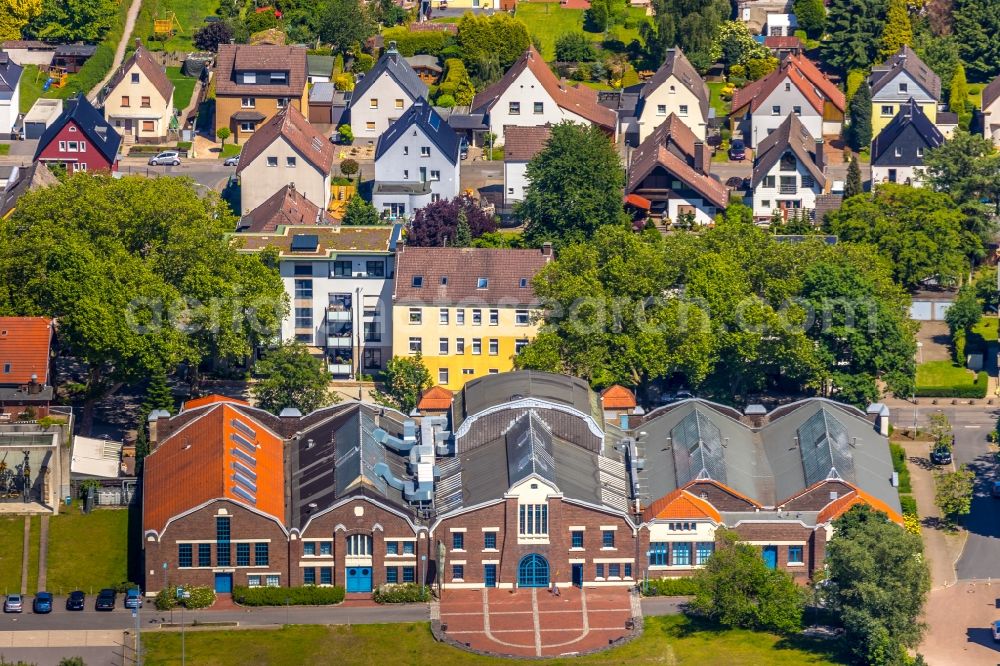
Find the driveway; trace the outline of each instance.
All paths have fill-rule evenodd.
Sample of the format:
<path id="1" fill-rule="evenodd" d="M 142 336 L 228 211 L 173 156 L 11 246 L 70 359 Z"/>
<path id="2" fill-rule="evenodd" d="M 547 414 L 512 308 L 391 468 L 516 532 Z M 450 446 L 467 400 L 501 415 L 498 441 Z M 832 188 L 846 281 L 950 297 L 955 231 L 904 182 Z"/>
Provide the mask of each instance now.
<path id="1" fill-rule="evenodd" d="M 929 627 L 918 650 L 931 666 L 996 666 L 1000 661 L 1000 644 L 993 642 L 990 627 L 991 622 L 1000 618 L 1000 585 L 983 583 L 969 583 L 961 582 L 956 585 L 932 591 L 926 607 L 925 619 Z"/>

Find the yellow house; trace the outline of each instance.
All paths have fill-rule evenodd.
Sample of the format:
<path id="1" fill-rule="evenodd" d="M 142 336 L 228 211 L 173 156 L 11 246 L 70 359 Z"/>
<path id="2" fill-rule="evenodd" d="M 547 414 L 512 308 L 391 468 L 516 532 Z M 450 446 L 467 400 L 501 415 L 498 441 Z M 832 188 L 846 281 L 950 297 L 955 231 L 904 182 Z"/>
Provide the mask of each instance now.
<path id="1" fill-rule="evenodd" d="M 925 115 L 937 126 L 937 112 L 941 94 L 941 81 L 937 74 L 924 64 L 910 47 L 905 45 L 884 63 L 873 68 L 868 80 L 872 95 L 872 136 L 877 136 L 911 98 L 918 104 Z"/>
<path id="2" fill-rule="evenodd" d="M 537 334 L 540 323 L 540 303 L 531 286 L 532 279 L 552 258 L 551 245 L 539 250 L 469 248 L 406 247 L 397 255 L 395 287 L 393 297 L 393 354 L 397 356 L 421 355 L 435 383 L 451 390 L 458 390 L 468 381 L 482 376 L 513 370 L 513 356 Z"/>
<path id="3" fill-rule="evenodd" d="M 118 68 L 107 87 L 108 93 L 104 102 L 104 110 L 107 119 L 123 137 L 126 143 L 139 142 L 162 142 L 167 138 L 171 119 L 174 112 L 174 85 L 167 77 L 164 67 L 158 63 L 146 49 L 140 45 L 129 59 Z"/>

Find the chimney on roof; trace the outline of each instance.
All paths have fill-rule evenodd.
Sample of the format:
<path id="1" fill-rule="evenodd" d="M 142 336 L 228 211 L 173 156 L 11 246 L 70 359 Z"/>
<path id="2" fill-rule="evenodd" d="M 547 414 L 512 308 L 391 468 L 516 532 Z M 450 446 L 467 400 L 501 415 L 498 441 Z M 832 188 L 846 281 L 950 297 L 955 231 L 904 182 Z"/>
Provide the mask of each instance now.
<path id="1" fill-rule="evenodd" d="M 289 436 L 296 431 L 296 426 L 302 417 L 302 415 L 299 409 L 292 407 L 287 407 L 282 409 L 279 414 L 279 418 L 285 435 Z"/>
<path id="2" fill-rule="evenodd" d="M 388 48 L 386 53 L 390 59 L 394 62 L 398 61 L 399 52 L 397 48 L 397 44 L 394 40 L 389 42 Z"/>
<path id="3" fill-rule="evenodd" d="M 136 37 L 134 41 L 136 49 L 140 48 L 142 46 L 142 42 L 141 38 L 137 37 Z"/>
<path id="4" fill-rule="evenodd" d="M 544 242 L 541 248 L 541 252 L 543 256 L 552 256 L 552 242 Z"/>
<path id="5" fill-rule="evenodd" d="M 816 140 L 815 147 L 815 162 L 821 171 L 825 169 L 824 140 L 820 138 Z"/>
<path id="6" fill-rule="evenodd" d="M 706 174 L 706 149 L 707 147 L 703 141 L 696 140 L 694 146 L 694 169 L 699 173 Z"/>

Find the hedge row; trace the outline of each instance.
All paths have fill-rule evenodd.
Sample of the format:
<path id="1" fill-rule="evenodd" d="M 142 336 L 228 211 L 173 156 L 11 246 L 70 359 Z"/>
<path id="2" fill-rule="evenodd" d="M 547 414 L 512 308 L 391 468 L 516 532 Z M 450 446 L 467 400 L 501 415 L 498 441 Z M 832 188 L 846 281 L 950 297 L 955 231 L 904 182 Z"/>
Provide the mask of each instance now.
<path id="1" fill-rule="evenodd" d="M 641 585 L 642 592 L 644 596 L 692 596 L 698 593 L 698 584 L 695 578 L 689 577 L 684 578 L 657 578 L 644 581 Z"/>
<path id="2" fill-rule="evenodd" d="M 246 606 L 270 606 L 295 605 L 331 605 L 340 603 L 344 600 L 345 590 L 342 586 L 320 587 L 308 586 L 286 588 L 282 587 L 254 587 L 234 586 L 233 598 L 236 603 Z"/>
<path id="3" fill-rule="evenodd" d="M 442 31 L 411 32 L 405 27 L 395 27 L 384 30 L 382 34 L 386 45 L 395 40 L 397 49 L 402 56 L 409 57 L 419 54 L 440 55 L 452 36 Z"/>
<path id="4" fill-rule="evenodd" d="M 898 444 L 890 443 L 890 449 L 893 467 L 894 470 L 898 475 L 899 482 L 898 493 L 912 493 L 910 474 L 906 464 L 906 452 L 904 448 Z"/>
<path id="5" fill-rule="evenodd" d="M 988 383 L 988 377 L 986 371 L 981 371 L 977 373 L 976 378 L 972 384 L 952 386 L 918 386 L 915 390 L 915 397 L 973 398 L 985 398 L 987 393 Z"/>
<path id="6" fill-rule="evenodd" d="M 86 94 L 101 81 L 111 68 L 114 61 L 114 50 L 106 44 L 98 44 L 93 56 L 87 60 L 74 77 L 71 77 L 69 87 L 72 93 L 81 92 Z"/>
<path id="7" fill-rule="evenodd" d="M 917 506 L 915 498 L 911 495 L 907 494 L 900 494 L 900 501 L 901 507 L 903 515 L 917 515 Z"/>
<path id="8" fill-rule="evenodd" d="M 414 583 L 406 583 L 404 584 L 388 584 L 381 586 L 374 591 L 373 597 L 375 602 L 383 604 L 394 603 L 426 602 L 430 600 L 430 591 L 429 587 Z"/>

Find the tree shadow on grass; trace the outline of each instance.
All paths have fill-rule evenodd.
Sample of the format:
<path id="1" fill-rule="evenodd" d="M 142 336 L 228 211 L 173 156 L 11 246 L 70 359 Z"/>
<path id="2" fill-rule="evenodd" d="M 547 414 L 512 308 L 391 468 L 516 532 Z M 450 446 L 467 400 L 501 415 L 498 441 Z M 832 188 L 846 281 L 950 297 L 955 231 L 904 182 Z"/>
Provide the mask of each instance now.
<path id="1" fill-rule="evenodd" d="M 803 636 L 799 634 L 780 637 L 774 645 L 774 649 L 798 651 L 815 655 L 816 659 L 842 663 L 848 663 L 849 655 L 844 638 L 824 639 Z M 667 637 L 683 638 L 692 637 L 701 633 L 717 633 L 729 631 L 734 628 L 726 627 L 710 619 L 697 615 L 685 614 L 682 621 L 675 625 L 666 627 Z"/>

